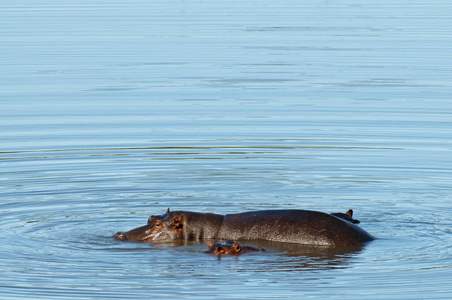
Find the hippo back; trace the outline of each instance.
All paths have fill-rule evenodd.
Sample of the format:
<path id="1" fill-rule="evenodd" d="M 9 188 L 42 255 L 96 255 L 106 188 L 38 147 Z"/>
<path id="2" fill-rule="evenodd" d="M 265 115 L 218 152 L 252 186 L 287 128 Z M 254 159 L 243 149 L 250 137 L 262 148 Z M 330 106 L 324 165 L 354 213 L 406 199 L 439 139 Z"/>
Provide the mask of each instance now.
<path id="1" fill-rule="evenodd" d="M 374 240 L 372 236 L 362 229 L 351 223 L 325 213 L 306 210 L 266 210 L 264 211 L 258 211 L 226 215 L 217 234 L 216 238 L 224 240 L 265 240 L 269 241 L 295 243 L 311 245 L 341 247 L 356 245 L 367 241 Z"/>

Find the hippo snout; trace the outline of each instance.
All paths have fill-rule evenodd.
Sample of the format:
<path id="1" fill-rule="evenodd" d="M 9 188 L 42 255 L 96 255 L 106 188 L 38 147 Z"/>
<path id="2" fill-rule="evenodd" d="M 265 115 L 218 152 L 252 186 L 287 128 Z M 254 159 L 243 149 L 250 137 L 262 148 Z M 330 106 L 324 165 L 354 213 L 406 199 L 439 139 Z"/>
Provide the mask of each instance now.
<path id="1" fill-rule="evenodd" d="M 126 235 L 121 232 L 117 232 L 114 236 L 114 238 L 119 239 L 117 240 L 127 241 L 128 239 Z"/>

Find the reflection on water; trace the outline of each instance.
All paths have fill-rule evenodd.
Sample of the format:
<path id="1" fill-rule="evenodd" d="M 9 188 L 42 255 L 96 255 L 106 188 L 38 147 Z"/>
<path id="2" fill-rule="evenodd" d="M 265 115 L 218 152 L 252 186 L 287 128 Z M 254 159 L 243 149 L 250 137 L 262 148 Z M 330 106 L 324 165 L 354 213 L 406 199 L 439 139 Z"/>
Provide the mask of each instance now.
<path id="1" fill-rule="evenodd" d="M 255 272 L 283 272 L 316 271 L 352 267 L 355 261 L 363 251 L 365 245 L 360 245 L 348 248 L 317 247 L 287 243 L 278 243 L 262 241 L 237 241 L 242 245 L 265 248 L 265 251 L 248 253 L 237 256 L 231 255 L 221 256 L 214 256 L 219 260 L 223 259 L 226 263 L 232 259 L 239 260 L 245 264 L 252 263 L 256 269 Z M 124 251 L 147 251 L 151 257 L 153 253 L 171 253 L 175 255 L 190 255 L 198 260 L 201 254 L 206 254 L 208 248 L 206 243 L 200 243 L 188 241 L 164 242 L 142 243 L 129 243 L 114 241 L 117 246 L 113 249 Z"/>
<path id="2" fill-rule="evenodd" d="M 364 246 L 360 245 L 353 247 L 345 248 L 316 247 L 286 243 L 274 243 L 261 241 L 257 243 L 246 243 L 266 249 L 270 255 L 266 255 L 262 262 L 265 267 L 261 272 L 266 272 L 270 271 L 274 272 L 307 271 L 325 270 L 339 268 L 345 268 L 352 263 L 354 258 L 360 254 Z M 261 253 L 256 253 L 253 255 L 258 255 Z"/>
<path id="3" fill-rule="evenodd" d="M 366 2 L 357 0 L 337 1 L 144 1 L 112 2 L 67 0 L 62 4 L 53 0 L 37 1 L 0 2 L 0 66 L 0 149 L 0 226 L 2 230 L 2 251 L 0 288 L 2 299 L 49 299 L 53 298 L 202 299 L 330 298 L 337 299 L 385 298 L 390 299 L 451 298 L 451 202 L 452 72 L 450 3 L 444 0 L 426 1 L 414 0 Z M 337 252 L 327 249 L 256 243 L 268 251 L 235 257 L 217 257 L 205 255 L 206 244 L 148 244 L 122 243 L 111 238 L 115 232 L 145 224 L 150 214 L 163 214 L 168 209 L 228 214 L 245 211 L 281 208 L 310 209 L 332 213 L 352 208 L 362 228 L 378 238 L 362 248 Z"/>

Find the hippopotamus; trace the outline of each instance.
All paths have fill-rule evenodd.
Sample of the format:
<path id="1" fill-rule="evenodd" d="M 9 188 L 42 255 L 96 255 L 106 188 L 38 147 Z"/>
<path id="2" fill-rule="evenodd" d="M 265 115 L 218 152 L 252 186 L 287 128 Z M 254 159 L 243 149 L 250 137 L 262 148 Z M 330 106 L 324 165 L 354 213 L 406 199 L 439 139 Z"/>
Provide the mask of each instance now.
<path id="1" fill-rule="evenodd" d="M 194 241 L 201 242 L 205 240 L 260 240 L 274 242 L 292 243 L 316 246 L 343 247 L 358 245 L 374 239 L 371 235 L 353 223 L 327 213 L 315 211 L 291 209 L 287 210 L 264 210 L 222 215 L 210 213 L 202 213 L 183 211 L 170 211 L 169 208 L 165 214 L 158 216 L 149 216 L 148 224 L 125 232 L 118 232 L 113 236 L 118 240 L 139 242 L 178 241 Z"/>
<path id="2" fill-rule="evenodd" d="M 253 252 L 260 251 L 265 251 L 265 249 L 258 247 L 260 248 L 256 248 L 249 246 L 242 246 L 238 243 L 231 241 L 227 241 L 223 242 L 218 242 L 214 244 L 208 242 L 206 247 L 210 248 L 205 252 L 217 255 L 238 255 L 240 254 Z"/>
<path id="3" fill-rule="evenodd" d="M 359 224 L 360 222 L 359 220 L 355 219 L 352 218 L 353 214 L 353 210 L 351 209 L 349 209 L 345 214 L 343 213 L 331 213 L 331 215 L 341 218 L 347 221 L 351 222 L 355 224 Z"/>

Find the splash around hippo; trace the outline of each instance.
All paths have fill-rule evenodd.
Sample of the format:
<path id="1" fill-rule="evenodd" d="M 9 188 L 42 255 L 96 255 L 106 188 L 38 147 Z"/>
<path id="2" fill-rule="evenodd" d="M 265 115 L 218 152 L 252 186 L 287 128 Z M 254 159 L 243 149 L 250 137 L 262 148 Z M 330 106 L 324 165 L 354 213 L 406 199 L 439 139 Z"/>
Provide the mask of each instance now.
<path id="1" fill-rule="evenodd" d="M 321 212 L 306 210 L 266 210 L 224 215 L 183 211 L 168 211 L 164 214 L 159 216 L 150 216 L 146 225 L 124 232 L 118 232 L 113 236 L 118 240 L 135 242 L 182 241 L 227 240 L 259 240 L 275 242 L 293 243 L 316 246 L 339 247 L 345 247 L 362 244 L 374 239 L 370 234 L 351 222 L 341 217 Z"/>

